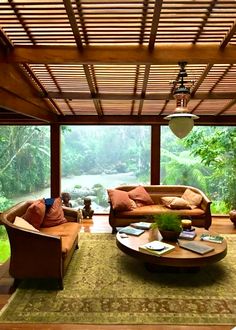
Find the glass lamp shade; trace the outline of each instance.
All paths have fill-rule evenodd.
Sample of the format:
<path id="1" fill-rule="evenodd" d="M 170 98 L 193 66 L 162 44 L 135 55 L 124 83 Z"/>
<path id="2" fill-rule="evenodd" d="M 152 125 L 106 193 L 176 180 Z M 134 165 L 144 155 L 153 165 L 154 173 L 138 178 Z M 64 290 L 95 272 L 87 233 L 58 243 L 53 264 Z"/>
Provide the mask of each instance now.
<path id="1" fill-rule="evenodd" d="M 169 126 L 171 130 L 177 137 L 181 139 L 187 136 L 192 129 L 194 125 L 194 119 L 200 118 L 199 117 L 192 114 L 186 113 L 179 113 L 177 114 L 173 114 L 166 117 L 164 118 L 169 120 Z"/>

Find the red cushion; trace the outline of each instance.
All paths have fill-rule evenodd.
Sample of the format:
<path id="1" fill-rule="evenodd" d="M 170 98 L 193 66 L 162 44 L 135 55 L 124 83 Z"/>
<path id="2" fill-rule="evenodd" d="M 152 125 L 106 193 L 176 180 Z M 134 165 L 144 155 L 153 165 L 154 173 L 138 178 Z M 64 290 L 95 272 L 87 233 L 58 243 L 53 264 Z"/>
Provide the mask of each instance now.
<path id="1" fill-rule="evenodd" d="M 46 213 L 42 223 L 41 227 L 51 227 L 59 225 L 67 222 L 66 218 L 64 216 L 64 212 L 62 208 L 62 201 L 60 197 L 57 198 L 56 197 L 53 204 Z"/>
<path id="2" fill-rule="evenodd" d="M 109 198 L 112 204 L 113 209 L 119 211 L 133 210 L 133 207 L 127 192 L 125 191 L 113 189 L 108 189 L 107 192 L 108 192 Z"/>
<path id="3" fill-rule="evenodd" d="M 148 205 L 153 205 L 154 203 L 152 199 L 148 193 L 143 186 L 141 186 L 141 185 L 137 187 L 128 192 L 128 196 L 136 202 L 137 206 Z"/>
<path id="4" fill-rule="evenodd" d="M 39 229 L 43 221 L 45 214 L 46 207 L 43 198 L 32 203 L 28 208 L 26 212 L 22 217 L 35 228 L 38 229 Z"/>

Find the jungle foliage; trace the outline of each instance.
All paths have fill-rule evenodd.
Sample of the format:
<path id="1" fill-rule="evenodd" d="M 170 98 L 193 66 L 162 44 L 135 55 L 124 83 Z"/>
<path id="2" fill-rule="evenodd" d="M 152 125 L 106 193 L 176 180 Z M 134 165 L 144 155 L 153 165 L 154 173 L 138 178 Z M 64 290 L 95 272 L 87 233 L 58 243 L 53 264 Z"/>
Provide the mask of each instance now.
<path id="1" fill-rule="evenodd" d="M 44 188 L 50 184 L 50 142 L 49 127 L 33 126 L 1 126 L 0 129 L 0 209 L 2 210 L 12 205 L 11 198 L 20 194 L 29 193 Z"/>

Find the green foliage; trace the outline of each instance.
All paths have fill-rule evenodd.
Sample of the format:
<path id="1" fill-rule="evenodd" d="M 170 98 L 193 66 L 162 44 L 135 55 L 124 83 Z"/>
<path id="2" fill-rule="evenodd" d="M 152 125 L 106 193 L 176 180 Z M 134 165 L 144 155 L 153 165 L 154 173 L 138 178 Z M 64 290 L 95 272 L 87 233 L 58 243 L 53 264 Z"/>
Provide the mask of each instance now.
<path id="1" fill-rule="evenodd" d="M 0 225 L 0 263 L 2 263 L 6 261 L 10 256 L 10 245 L 6 231 L 4 226 L 2 225 Z"/>
<path id="2" fill-rule="evenodd" d="M 50 158 L 49 127 L 27 126 L 0 126 L 0 190 L 3 196 L 8 198 L 19 195 L 23 193 L 29 193 L 43 188 L 49 185 L 50 175 Z M 3 203 L 7 203 L 7 201 L 3 201 Z"/>
<path id="3" fill-rule="evenodd" d="M 236 128 L 230 127 L 209 127 L 204 130 L 198 130 L 184 141 L 185 147 L 191 147 L 191 156 L 200 157 L 202 164 L 208 167 L 210 175 L 209 174 L 210 185 L 211 189 L 217 192 L 213 195 L 217 201 L 223 200 L 228 212 L 230 208 L 236 208 L 236 166 Z"/>
<path id="4" fill-rule="evenodd" d="M 158 228 L 159 230 L 163 230 L 179 232 L 182 230 L 181 219 L 179 215 L 172 213 L 167 212 L 159 215 L 154 215 L 153 218 L 154 221 L 152 225 L 152 228 Z"/>
<path id="5" fill-rule="evenodd" d="M 0 196 L 0 211 L 2 212 L 7 209 L 10 208 L 13 204 L 13 202 L 5 197 L 4 196 Z"/>

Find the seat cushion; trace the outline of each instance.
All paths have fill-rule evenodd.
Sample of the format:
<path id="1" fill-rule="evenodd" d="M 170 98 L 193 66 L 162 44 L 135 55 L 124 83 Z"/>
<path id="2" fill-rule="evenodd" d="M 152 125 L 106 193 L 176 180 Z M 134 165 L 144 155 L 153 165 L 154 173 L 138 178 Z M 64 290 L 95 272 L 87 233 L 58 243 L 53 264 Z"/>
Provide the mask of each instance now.
<path id="1" fill-rule="evenodd" d="M 127 211 L 116 213 L 116 216 L 122 217 L 134 217 L 147 216 L 159 214 L 168 212 L 180 214 L 184 216 L 200 216 L 205 214 L 204 210 L 200 209 L 201 208 L 189 209 L 180 209 L 176 210 L 170 209 L 163 205 L 150 205 L 146 206 L 138 207 L 137 208 L 130 211 Z"/>
<path id="2" fill-rule="evenodd" d="M 66 254 L 70 251 L 75 241 L 78 237 L 79 228 L 79 224 L 75 222 L 67 222 L 60 225 L 51 227 L 44 228 L 40 228 L 40 232 L 51 235 L 61 237 L 62 241 L 62 252 Z"/>

